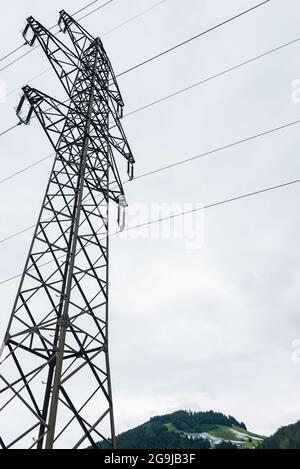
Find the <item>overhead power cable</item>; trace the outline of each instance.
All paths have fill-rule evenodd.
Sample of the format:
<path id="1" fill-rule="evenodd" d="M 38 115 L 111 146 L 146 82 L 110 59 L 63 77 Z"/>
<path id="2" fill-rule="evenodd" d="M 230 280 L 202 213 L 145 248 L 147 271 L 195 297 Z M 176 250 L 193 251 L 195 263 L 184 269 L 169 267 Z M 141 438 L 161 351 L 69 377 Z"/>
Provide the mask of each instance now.
<path id="1" fill-rule="evenodd" d="M 2 68 L 1 67 L 0 72 L 5 70 L 29 54 L 34 50 L 40 46 L 35 46 L 28 51 L 17 58 Z M 1 58 L 0 57 L 0 62 L 4 61 L 4 60 L 12 55 L 18 51 L 22 48 L 28 44 L 24 43 L 18 47 Z M 110 0 L 101 5 L 96 9 L 80 18 L 78 19 L 81 20 L 95 12 L 100 9 L 104 7 L 110 3 L 115 0 Z M 72 14 L 74 16 L 83 11 L 93 4 L 101 0 L 95 0 L 87 5 L 76 12 Z M 48 29 L 50 30 L 54 29 L 54 28 L 58 25 L 53 25 L 53 26 Z"/>
<path id="2" fill-rule="evenodd" d="M 43 162 L 50 158 L 50 157 L 54 155 L 54 153 L 51 154 L 35 162 L 12 174 L 1 180 L 0 179 L 0 184 L 1 184 L 11 179 L 16 176 L 25 172 Z"/>
<path id="3" fill-rule="evenodd" d="M 32 225 L 16 233 L 5 238 L 0 240 L 0 244 L 1 244 L 22 234 L 23 234 L 28 231 L 32 230 L 37 225 Z"/>
<path id="4" fill-rule="evenodd" d="M 8 58 L 12 55 L 17 52 L 21 49 L 27 44 L 25 43 L 22 44 L 10 52 L 8 53 L 4 56 L 0 58 L 0 62 L 3 61 Z"/>
<path id="5" fill-rule="evenodd" d="M 155 59 L 164 55 L 189 42 L 217 28 L 226 24 L 231 21 L 240 17 L 271 1 L 269 0 L 265 0 L 265 1 L 225 21 L 179 44 L 161 53 L 122 72 L 117 75 L 117 78 L 144 65 Z M 292 41 L 272 50 L 251 59 L 236 66 L 226 70 L 220 73 L 209 78 L 178 91 L 149 104 L 139 109 L 126 115 L 128 116 L 146 108 L 152 106 L 156 104 L 186 91 L 215 78 L 231 71 L 235 69 L 243 66 L 257 59 L 288 46 L 300 40 L 299 38 Z M 48 71 L 48 69 L 35 76 L 34 79 L 42 75 Z M 34 48 L 24 54 L 25 55 L 29 54 L 33 50 L 39 46 L 35 46 Z M 114 0 L 109 0 L 111 1 L 100 6 L 102 7 Z M 2 71 L 9 66 L 9 65 L 0 70 Z M 18 61 L 21 58 L 17 58 L 14 62 Z M 3 133 L 5 133 L 13 129 L 9 129 Z"/>
<path id="6" fill-rule="evenodd" d="M 176 49 L 208 33 L 237 19 L 270 2 L 272 0 L 265 0 L 265 1 L 254 6 L 216 25 L 182 42 L 144 61 L 118 74 L 117 77 L 124 75 L 162 56 L 167 54 Z M 6 69 L 21 59 L 33 50 L 32 48 L 31 50 L 21 56 L 0 70 L 0 72 Z"/>
<path id="7" fill-rule="evenodd" d="M 143 178 L 143 177 L 175 167 L 200 158 L 205 157 L 250 141 L 260 138 L 269 134 L 275 133 L 284 129 L 300 124 L 300 119 L 299 119 L 267 130 L 236 141 L 230 143 L 188 158 L 154 170 L 140 175 L 136 175 L 135 179 Z M 1 184 L 26 171 L 38 165 L 48 159 L 55 155 L 52 153 L 44 157 L 16 172 L 8 176 L 0 181 L 0 185 Z M 128 114 L 126 115 L 130 115 L 135 112 L 139 112 L 142 108 Z M 150 105 L 146 106 L 150 108 Z M 0 244 L 1 242 L 4 240 L 0 240 Z"/>
<path id="8" fill-rule="evenodd" d="M 262 189 L 240 195 L 212 203 L 203 206 L 166 217 L 161 218 L 153 220 L 130 227 L 126 228 L 123 232 L 126 232 L 145 227 L 150 225 L 159 223 L 193 213 L 199 212 L 205 210 L 223 205 L 229 204 L 240 200 L 261 195 L 268 192 L 285 188 L 300 183 L 300 178 L 295 180 L 289 181 L 284 183 L 263 188 Z M 22 276 L 22 274 L 18 274 L 0 282 L 0 286 L 8 283 L 9 282 Z M 110 237 L 115 236 L 121 232 L 119 231 L 108 236 Z M 39 266 L 42 267 L 51 263 L 55 261 L 51 261 Z M 89 242 L 86 243 L 89 244 Z"/>
<path id="9" fill-rule="evenodd" d="M 135 180 L 141 178 L 169 169 L 182 165 L 200 158 L 207 157 L 230 148 L 237 146 L 268 135 L 282 130 L 300 124 L 300 119 L 271 129 L 270 129 L 239 140 L 223 146 L 218 147 L 214 149 L 180 161 L 171 164 L 157 169 L 137 176 L 134 178 Z"/>
<path id="10" fill-rule="evenodd" d="M 226 145 L 218 147 L 209 151 L 205 152 L 199 154 L 176 162 L 156 169 L 136 176 L 134 180 L 140 179 L 175 167 L 181 165 L 188 163 L 201 158 L 207 157 L 222 151 L 265 136 L 293 126 L 299 124 L 300 124 L 300 119 L 271 129 L 270 129 L 242 139 L 238 140 Z M 0 240 L 0 244 L 1 244 L 30 230 L 36 226 L 34 225 L 26 228 L 20 231 Z M 49 155 L 42 160 L 38 161 L 31 166 L 37 165 L 42 161 L 49 158 L 55 154 L 51 154 L 53 155 Z M 124 185 L 130 181 L 128 180 L 122 182 Z M 6 180 L 2 180 L 0 183 L 4 182 Z M 14 177 L 12 174 L 9 178 Z M 27 170 L 25 167 L 23 171 Z"/>
<path id="11" fill-rule="evenodd" d="M 101 5 L 95 9 L 82 16 L 79 19 L 78 17 L 78 21 L 80 21 L 86 18 L 92 14 L 98 11 L 107 5 L 111 3 L 112 3 L 113 0 L 110 0 L 105 3 Z"/>
<path id="12" fill-rule="evenodd" d="M 32 48 L 25 53 L 20 56 L 2 68 L 0 69 L 0 73 L 1 72 L 7 69 L 20 60 L 25 57 L 29 54 L 33 52 L 34 50 L 38 48 L 38 46 L 36 46 Z"/>
<path id="13" fill-rule="evenodd" d="M 111 30 L 104 33 L 101 37 L 105 36 L 110 34 L 116 30 L 129 23 L 157 7 L 163 3 L 164 3 L 168 0 L 163 0 L 149 8 L 146 9 L 142 11 L 137 15 L 134 16 L 130 18 L 124 22 L 118 25 Z M 52 67 L 48 67 L 48 68 L 36 75 L 32 78 L 28 80 L 27 79 L 27 83 L 31 83 L 31 82 L 47 73 L 52 70 Z M 19 91 L 20 87 L 17 87 L 5 95 L 5 97 L 7 97 L 12 94 Z M 34 48 L 27 52 L 24 56 L 28 54 L 34 50 L 35 49 L 39 47 L 40 46 L 35 46 Z M 53 26 L 53 27 L 49 29 L 52 29 L 56 26 Z M 3 71 L 5 68 L 1 70 Z M 15 60 L 18 61 L 19 59 Z M 89 13 L 92 14 L 92 12 Z M 10 66 L 9 64 L 8 67 Z"/>
<path id="14" fill-rule="evenodd" d="M 268 187 L 252 192 L 240 195 L 223 200 L 208 204 L 201 207 L 196 208 L 185 211 L 166 217 L 164 217 L 146 222 L 124 229 L 124 231 L 129 231 L 135 229 L 141 228 L 146 226 L 162 222 L 168 220 L 187 215 L 188 214 L 199 212 L 204 210 L 222 205 L 228 204 L 233 202 L 247 198 L 252 197 L 283 188 L 300 183 L 300 179 L 289 181 L 288 182 Z"/>
<path id="15" fill-rule="evenodd" d="M 300 41 L 300 36 L 298 38 L 271 49 L 240 63 L 208 77 L 195 83 L 176 91 L 156 100 L 128 113 L 123 116 L 126 117 L 148 108 L 167 100 L 199 86 L 222 76 L 245 66 L 255 61 L 263 58 L 271 54 L 279 51 L 287 47 L 295 44 Z M 27 82 L 29 83 L 51 70 L 51 67 L 48 67 L 47 69 L 32 78 Z M 19 88 L 16 88 L 5 95 L 4 97 L 7 97 L 15 92 L 19 91 Z M 68 103 L 68 100 L 64 101 Z"/>
<path id="16" fill-rule="evenodd" d="M 2 136 L 11 131 L 20 125 L 21 124 L 20 122 L 16 124 L 5 130 L 1 132 L 0 131 L 0 136 Z"/>
<path id="17" fill-rule="evenodd" d="M 156 8 L 166 2 L 168 0 L 162 0 L 148 8 L 133 16 L 127 20 L 119 24 L 113 28 L 108 31 L 104 32 L 106 33 L 101 34 L 101 38 L 106 36 L 124 26 L 128 24 L 134 20 L 140 17 Z"/>
<path id="18" fill-rule="evenodd" d="M 265 52 L 255 56 L 249 59 L 215 74 L 202 80 L 181 89 L 161 98 L 154 101 L 131 112 L 130 112 L 123 116 L 125 117 L 147 108 L 183 93 L 217 78 L 236 70 L 265 57 L 297 43 L 300 41 L 300 36 L 298 38 L 271 49 Z M 49 67 L 47 69 L 41 72 L 29 80 L 28 79 L 28 84 L 48 72 L 53 68 Z M 19 86 L 8 93 L 3 97 L 5 98 L 14 93 L 20 90 Z"/>
<path id="19" fill-rule="evenodd" d="M 27 81 L 27 84 L 30 83 L 40 77 L 49 72 L 49 70 L 53 70 L 51 69 L 53 68 L 49 67 L 48 68 L 44 70 Z M 19 91 L 20 91 L 20 86 L 14 89 L 9 92 L 3 97 L 4 99 L 13 94 Z"/>
<path id="20" fill-rule="evenodd" d="M 289 42 L 267 51 L 252 58 L 242 62 L 232 67 L 226 69 L 202 80 L 181 89 L 165 96 L 154 101 L 150 103 L 140 107 L 124 115 L 126 117 L 148 108 L 160 103 L 171 98 L 179 95 L 187 91 L 189 91 L 201 85 L 220 77 L 233 71 L 243 67 L 255 61 L 265 57 L 271 54 L 280 50 L 296 43 L 300 41 L 300 37 Z"/>
<path id="21" fill-rule="evenodd" d="M 204 31 L 184 41 L 179 43 L 174 46 L 159 53 L 153 56 L 148 59 L 141 62 L 135 65 L 116 75 L 118 77 L 119 77 L 128 73 L 155 60 L 183 46 L 223 26 L 245 15 L 266 4 L 270 2 L 270 0 L 265 0 L 265 1 L 254 6 L 236 15 L 231 17 Z"/>
<path id="22" fill-rule="evenodd" d="M 124 115 L 124 117 L 127 117 L 141 111 L 181 94 L 199 86 L 222 76 L 249 64 L 255 61 L 265 57 L 273 53 L 281 50 L 300 41 L 300 37 L 293 40 L 271 49 L 252 58 L 242 62 L 232 67 L 226 69 L 200 81 L 167 95 L 132 111 Z M 41 76 L 51 70 L 51 66 L 45 70 L 34 77 L 27 82 L 30 82 Z M 6 97 L 19 90 L 19 88 L 17 88 L 6 94 L 5 98 Z M 39 161 L 44 161 L 44 158 L 41 160 Z M 68 103 L 68 100 L 64 101 Z M 7 132 L 5 131 L 3 134 Z"/>
<path id="23" fill-rule="evenodd" d="M 94 4 L 99 2 L 99 0 L 94 0 L 85 6 L 81 8 L 75 12 L 73 13 L 73 17 L 74 16 L 80 13 L 86 9 Z"/>

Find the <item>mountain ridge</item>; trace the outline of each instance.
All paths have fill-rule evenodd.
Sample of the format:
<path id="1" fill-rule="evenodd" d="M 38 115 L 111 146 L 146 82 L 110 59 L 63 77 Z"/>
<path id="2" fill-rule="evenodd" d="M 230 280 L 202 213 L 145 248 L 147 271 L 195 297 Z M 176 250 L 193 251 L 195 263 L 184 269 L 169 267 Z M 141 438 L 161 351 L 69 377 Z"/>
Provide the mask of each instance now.
<path id="1" fill-rule="evenodd" d="M 163 415 L 154 416 L 144 423 L 118 435 L 116 440 L 118 449 L 300 449 L 300 421 L 280 428 L 272 435 L 268 437 L 256 434 L 248 430 L 244 422 L 236 420 L 233 416 L 227 416 L 219 412 L 210 411 L 204 412 L 196 412 L 181 410 Z M 97 445 L 99 449 L 105 449 L 109 447 L 107 443 L 101 442 Z"/>

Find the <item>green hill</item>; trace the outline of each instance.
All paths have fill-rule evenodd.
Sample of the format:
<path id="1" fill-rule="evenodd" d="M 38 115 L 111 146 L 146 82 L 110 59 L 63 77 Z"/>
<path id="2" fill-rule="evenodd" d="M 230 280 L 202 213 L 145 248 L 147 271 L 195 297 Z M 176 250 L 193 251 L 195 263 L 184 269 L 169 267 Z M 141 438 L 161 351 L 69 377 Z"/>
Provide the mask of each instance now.
<path id="1" fill-rule="evenodd" d="M 298 422 L 281 428 L 273 435 L 265 439 L 261 447 L 263 449 L 300 449 L 300 421 Z"/>
<path id="2" fill-rule="evenodd" d="M 213 448 L 217 449 L 234 448 L 255 448 L 263 442 L 263 437 L 249 432 L 243 422 L 239 422 L 233 417 L 211 411 L 207 412 L 196 412 L 178 411 L 171 414 L 153 417 L 147 422 L 135 428 L 121 434 L 117 436 L 117 447 L 120 449 L 208 449 Z M 106 444 L 102 442 L 97 446 L 102 449 L 108 448 Z"/>

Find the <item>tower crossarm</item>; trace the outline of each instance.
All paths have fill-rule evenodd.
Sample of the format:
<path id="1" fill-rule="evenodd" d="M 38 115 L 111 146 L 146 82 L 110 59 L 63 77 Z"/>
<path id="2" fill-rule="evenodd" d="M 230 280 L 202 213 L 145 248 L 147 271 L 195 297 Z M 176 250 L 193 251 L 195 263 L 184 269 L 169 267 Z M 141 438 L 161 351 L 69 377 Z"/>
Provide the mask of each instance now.
<path id="1" fill-rule="evenodd" d="M 73 51 L 57 38 L 57 36 L 53 34 L 40 23 L 31 16 L 27 20 L 26 26 L 23 32 L 23 36 L 27 44 L 33 47 L 37 41 L 48 58 L 54 70 L 62 84 L 68 96 L 72 93 L 74 82 L 78 72 L 78 57 L 74 51 Z"/>
<path id="2" fill-rule="evenodd" d="M 62 32 L 68 34 L 76 50 L 79 57 L 82 57 L 87 47 L 92 44 L 94 40 L 93 36 L 88 32 L 71 16 L 64 10 L 61 10 L 58 24 Z M 98 53 L 100 58 L 97 73 L 100 80 L 104 70 L 109 73 L 109 85 L 104 83 L 105 88 L 112 98 L 120 108 L 121 114 L 124 104 L 112 65 L 104 48 L 101 39 L 98 42 Z M 101 71 L 100 67 L 104 67 Z"/>
<path id="3" fill-rule="evenodd" d="M 72 42 L 73 51 L 63 43 L 40 23 L 32 17 L 28 18 L 26 27 L 23 34 L 29 45 L 33 45 L 37 40 L 48 58 L 67 94 L 73 108 L 82 112 L 82 102 L 92 76 L 94 76 L 95 98 L 93 105 L 94 114 L 93 123 L 98 122 L 98 131 L 105 132 L 104 136 L 110 145 L 128 161 L 128 178 L 133 179 L 133 166 L 135 161 L 120 120 L 124 104 L 119 90 L 113 68 L 108 58 L 100 38 L 95 39 L 69 15 L 63 11 L 60 15 L 59 24 L 63 31 L 67 32 Z M 103 111 L 109 114 L 110 131 L 107 132 L 106 122 L 103 123 Z M 96 71 L 93 67 L 95 53 L 98 57 Z M 27 37 L 31 31 L 31 38 Z"/>
<path id="4" fill-rule="evenodd" d="M 88 51 L 97 46 L 98 59 L 95 77 L 95 81 L 101 90 L 107 94 L 114 102 L 117 110 L 118 116 L 122 118 L 122 111 L 124 104 L 111 63 L 106 53 L 100 38 L 93 39 L 73 18 L 68 15 L 68 20 L 65 24 L 65 17 L 66 13 L 64 11 L 60 19 L 59 25 L 66 24 L 62 31 L 68 33 L 70 40 L 70 48 L 57 38 L 57 34 L 52 33 L 33 17 L 29 17 L 23 33 L 24 38 L 28 45 L 33 46 L 37 40 L 46 55 L 69 97 L 71 97 L 73 90 L 72 84 L 79 68 L 86 69 L 88 75 L 93 69 L 93 64 L 87 60 Z"/>

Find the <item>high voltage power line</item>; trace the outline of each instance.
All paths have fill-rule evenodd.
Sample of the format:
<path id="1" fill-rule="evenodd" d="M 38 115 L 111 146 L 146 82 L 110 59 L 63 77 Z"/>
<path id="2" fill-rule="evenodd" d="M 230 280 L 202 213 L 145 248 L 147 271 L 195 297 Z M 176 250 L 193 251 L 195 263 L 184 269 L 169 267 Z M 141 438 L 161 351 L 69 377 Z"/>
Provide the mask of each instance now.
<path id="1" fill-rule="evenodd" d="M 198 82 L 150 103 L 124 115 L 124 117 L 127 117 L 180 94 L 232 71 L 282 49 L 299 41 L 300 37 L 294 40 L 286 43 L 238 64 L 214 75 Z M 283 129 L 300 123 L 300 121 L 297 120 L 254 135 L 231 143 L 186 159 L 174 163 L 137 176 L 135 179 L 142 178 L 192 161 L 221 151 L 249 141 L 278 131 Z M 53 156 L 53 153 L 28 166 L 0 181 L 0 184 L 30 169 Z M 11 239 L 32 229 L 35 226 L 30 226 L 19 232 L 0 240 L 0 244 Z M 268 0 L 238 15 L 234 18 L 238 17 L 270 1 Z M 145 10 L 144 12 L 149 11 L 167 0 L 164 0 Z M 18 124 L 3 132 L 0 136 L 18 126 Z M 180 44 L 179 46 L 190 41 L 190 40 Z M 138 15 L 136 17 L 140 16 L 143 12 Z M 120 26 L 126 23 L 126 22 L 119 25 Z M 175 50 L 173 48 L 168 51 Z M 143 64 L 148 62 L 146 60 Z"/>
<path id="2" fill-rule="evenodd" d="M 286 43 L 238 64 L 214 75 L 189 86 L 168 95 L 139 108 L 124 115 L 124 118 L 141 111 L 196 87 L 250 63 L 282 49 L 299 41 L 300 37 L 294 40 Z M 137 176 L 135 179 L 142 178 L 186 163 L 221 151 L 246 142 L 266 135 L 300 123 L 298 120 L 260 133 L 212 150 L 171 164 L 143 174 Z M 267 0 L 259 4 L 201 33 L 143 62 L 117 75 L 120 76 L 148 63 L 153 60 L 172 51 L 193 40 L 251 11 L 271 1 Z M 0 184 L 30 169 L 40 163 L 50 158 L 54 154 L 51 154 L 0 181 Z M 142 12 L 131 19 L 117 26 L 114 30 L 126 23 L 146 12 L 167 1 L 163 0 Z M 29 227 L 0 241 L 2 243 L 33 228 Z M 18 123 L 0 134 L 0 136 L 12 130 L 20 124 Z M 97 2 L 92 2 L 74 14 L 76 14 Z M 112 0 L 100 6 L 100 8 L 111 2 Z M 112 31 L 108 31 L 107 34 Z"/>
<path id="3" fill-rule="evenodd" d="M 20 174 L 25 172 L 30 169 L 36 166 L 42 162 L 47 160 L 48 159 L 52 156 L 54 156 L 54 153 L 50 153 L 52 154 L 48 155 L 41 159 L 29 165 L 5 178 L 1 180 L 0 179 L 0 184 L 1 184 L 15 177 Z"/>
<path id="4" fill-rule="evenodd" d="M 124 115 L 126 117 L 153 106 L 171 98 L 179 95 L 187 91 L 189 91 L 201 85 L 220 77 L 233 71 L 243 67 L 255 61 L 265 57 L 271 54 L 296 43 L 300 41 L 300 37 L 293 40 L 283 44 L 277 47 L 260 54 L 252 58 L 226 69 L 211 76 L 181 89 L 165 96 L 156 100 L 137 109 Z"/>
<path id="5" fill-rule="evenodd" d="M 254 140 L 271 134 L 290 127 L 300 124 L 300 119 L 292 122 L 281 125 L 276 127 L 233 142 L 229 144 L 218 147 L 209 151 L 205 152 L 199 154 L 156 169 L 136 176 L 134 180 L 140 179 L 187 163 L 194 161 L 201 158 L 207 157 L 225 150 Z M 20 231 L 6 237 L 0 240 L 0 244 L 10 240 L 24 233 L 33 229 L 36 225 L 32 225 Z M 25 171 L 30 168 L 49 158 L 55 154 L 52 154 L 45 157 L 45 158 L 22 170 L 18 173 Z M 15 176 L 11 174 L 11 176 L 1 181 L 0 180 L 0 184 L 11 178 Z M 121 182 L 124 184 L 129 183 L 129 179 Z"/>
<path id="6" fill-rule="evenodd" d="M 266 4 L 272 0 L 265 0 L 265 1 L 250 8 L 225 20 L 206 30 L 186 40 L 179 43 L 172 47 L 157 54 L 121 72 L 116 75 L 117 78 L 122 76 L 132 71 L 153 61 L 191 42 L 233 21 L 240 18 L 245 15 Z"/>
<path id="7" fill-rule="evenodd" d="M 12 55 L 28 44 L 25 42 L 4 56 L 0 58 L 0 62 L 4 61 L 4 60 Z M 99 2 L 101 0 L 95 0 L 73 13 L 73 17 L 74 16 L 78 14 L 94 4 Z M 31 50 L 24 54 L 24 55 L 19 57 L 19 58 L 7 66 L 9 66 L 13 64 L 17 61 L 24 57 L 29 53 L 33 51 Z M 109 0 L 98 8 L 99 9 L 107 5 L 107 4 L 112 2 L 114 0 Z M 53 25 L 53 26 L 48 29 L 51 30 L 58 26 L 57 25 Z M 0 70 L 2 72 L 5 68 L 9 68 L 7 67 L 4 68 Z M 92 15 L 92 12 L 88 13 Z"/>
<path id="8" fill-rule="evenodd" d="M 127 228 L 122 231 L 118 231 L 108 236 L 111 238 L 123 232 L 126 232 L 145 227 L 154 224 L 161 223 L 165 221 L 173 219 L 187 215 L 223 205 L 229 204 L 240 200 L 260 195 L 269 192 L 276 190 L 282 189 L 300 183 L 300 179 L 296 179 L 284 183 L 263 188 L 262 189 L 240 195 L 205 205 L 204 206 L 174 214 L 170 216 L 152 220 Z M 18 274 L 0 282 L 0 286 L 1 286 L 20 277 L 23 274 Z M 50 261 L 39 266 L 43 267 L 56 261 Z M 88 241 L 86 244 L 90 244 Z"/>
<path id="9" fill-rule="evenodd" d="M 74 16 L 80 13 L 89 7 L 100 1 L 98 0 L 93 0 L 93 1 L 81 8 L 75 12 L 73 13 L 73 17 Z"/>
<path id="10" fill-rule="evenodd" d="M 295 180 L 290 181 L 277 185 L 271 186 L 255 191 L 249 193 L 243 194 L 233 197 L 212 203 L 193 209 L 188 210 L 177 214 L 174 214 L 170 216 L 148 221 L 135 226 L 126 228 L 126 229 L 122 231 L 129 231 L 135 229 L 140 228 L 157 223 L 160 223 L 164 221 L 172 219 L 189 214 L 199 212 L 203 210 L 234 202 L 240 200 L 247 198 L 252 197 L 283 188 L 300 183 L 300 178 Z"/>
<path id="11" fill-rule="evenodd" d="M 115 27 L 110 30 L 105 32 L 102 36 L 105 36 L 111 33 L 134 20 L 151 11 L 155 8 L 166 2 L 168 0 L 162 0 L 157 3 L 143 10 L 138 14 L 121 23 Z M 25 57 L 34 50 L 40 46 L 36 46 L 19 57 L 1 69 L 0 68 L 0 72 L 5 70 L 20 60 Z M 101 9 L 110 3 L 115 0 L 111 0 L 101 5 L 97 8 L 78 19 L 81 20 L 91 15 L 97 11 Z M 7 58 L 23 47 L 28 44 L 24 43 L 13 51 L 1 59 L 0 58 L 0 62 L 6 58 Z M 46 73 L 52 69 L 49 67 L 47 69 L 28 81 L 29 82 L 38 77 Z M 93 3 L 96 3 L 92 1 L 92 3 L 75 13 L 76 14 L 85 9 Z M 57 25 L 54 25 L 48 29 L 51 30 L 57 27 Z M 18 90 L 19 89 L 17 89 L 8 94 L 10 94 Z M 57 32 L 60 33 L 60 31 Z"/>
<path id="12" fill-rule="evenodd" d="M 299 37 L 287 42 L 266 51 L 251 58 L 241 62 L 220 72 L 217 73 L 199 81 L 167 95 L 143 106 L 124 115 L 124 117 L 130 116 L 130 115 L 159 103 L 193 89 L 201 85 L 220 77 L 245 66 L 265 57 L 281 50 L 297 43 L 300 41 L 300 37 Z M 48 68 L 29 80 L 28 83 L 33 81 L 52 69 Z M 18 91 L 21 88 L 16 88 L 5 95 L 4 98 Z"/>
<path id="13" fill-rule="evenodd" d="M 84 19 L 97 11 L 98 11 L 107 5 L 111 3 L 112 3 L 113 0 L 110 0 L 108 1 L 102 5 L 101 5 L 95 9 L 90 12 L 87 13 L 79 18 L 78 17 L 78 21 L 80 21 Z"/>
<path id="14" fill-rule="evenodd" d="M 160 0 L 159 2 L 144 10 L 125 21 L 119 24 L 118 25 L 102 34 L 101 37 L 104 37 L 109 34 L 128 24 L 134 20 L 151 11 L 167 1 L 168 0 Z"/>
<path id="15" fill-rule="evenodd" d="M 33 47 L 25 53 L 14 60 L 2 68 L 0 71 L 1 72 L 9 68 L 16 63 L 31 53 L 35 50 L 39 48 L 39 46 L 38 45 Z M 81 20 L 89 16 L 104 7 L 110 3 L 114 1 L 115 0 L 109 0 L 109 1 L 103 4 L 99 7 L 80 18 Z M 49 32 L 57 27 L 57 26 L 58 25 L 53 25 L 53 26 L 49 28 Z M 22 47 L 27 45 L 27 43 L 24 43 L 24 44 L 16 49 L 17 50 L 18 50 Z M 62 32 L 60 30 L 55 33 L 56 35 Z M 13 52 L 9 54 L 8 55 L 8 56 L 12 54 Z M 1 59 L 4 60 L 4 59 L 5 58 Z"/>
<path id="16" fill-rule="evenodd" d="M 168 0 L 161 0 L 161 1 L 155 4 L 151 7 L 141 11 L 140 13 L 129 18 L 129 19 L 118 25 L 112 29 L 104 33 L 101 37 L 103 37 L 110 34 L 116 30 L 138 18 L 147 13 L 151 11 L 167 1 Z M 38 74 L 28 80 L 27 79 L 27 83 L 30 83 L 40 77 L 52 70 L 52 69 L 53 68 L 49 67 L 48 68 L 44 70 Z M 20 91 L 20 87 L 18 87 L 7 93 L 4 97 L 5 98 L 16 92 Z M 35 47 L 36 48 L 39 46 Z"/>
<path id="17" fill-rule="evenodd" d="M 140 63 L 133 66 L 119 73 L 116 77 L 119 77 L 128 73 L 133 70 L 142 66 L 183 46 L 206 34 L 215 30 L 245 15 L 266 4 L 272 0 L 266 0 L 263 2 L 258 4 L 231 17 L 204 31 L 203 31 L 196 35 L 184 41 L 183 41 L 168 49 L 163 51 L 156 55 L 151 57 Z M 17 59 L 4 67 L 4 68 L 0 69 L 0 72 L 8 68 L 12 65 L 17 61 L 21 59 L 33 50 L 31 50 L 21 56 Z"/>
<path id="18" fill-rule="evenodd" d="M 250 8 L 216 25 L 211 28 L 204 31 L 195 36 L 176 45 L 132 67 L 116 75 L 117 78 L 126 74 L 138 68 L 143 66 L 156 59 L 167 54 L 192 41 L 234 20 L 239 18 L 248 13 L 271 1 L 272 0 L 265 0 L 265 1 Z M 149 107 L 159 102 L 181 93 L 208 81 L 219 76 L 235 69 L 243 66 L 250 62 L 276 51 L 299 40 L 300 39 L 295 40 L 290 42 L 277 48 L 267 52 L 266 53 L 251 59 L 236 66 L 230 69 L 224 71 L 217 75 L 198 83 L 179 91 L 165 97 L 144 107 Z M 13 128 L 3 131 L 0 136 L 15 128 L 16 126 L 11 127 Z M 38 74 L 34 79 L 46 73 L 48 69 Z M 30 49 L 25 55 L 32 51 Z M 134 111 L 130 113 L 133 114 L 138 111 Z M 157 6 L 163 2 L 159 2 L 156 6 Z M 38 48 L 39 46 L 34 47 Z M 67 102 L 68 100 L 64 101 Z"/>
<path id="19" fill-rule="evenodd" d="M 0 136 L 2 136 L 11 131 L 20 125 L 22 123 L 18 123 L 5 130 L 0 133 Z"/>
<path id="20" fill-rule="evenodd" d="M 21 49 L 26 45 L 24 42 L 23 44 L 19 46 L 10 52 L 8 53 L 0 59 L 0 62 L 5 60 L 5 59 L 9 57 Z"/>
<path id="21" fill-rule="evenodd" d="M 300 120 L 297 120 L 268 130 L 234 142 L 202 154 L 167 166 L 161 169 L 155 170 L 150 174 L 176 166 L 188 161 L 191 161 L 200 157 L 214 153 L 260 137 L 269 134 L 276 132 L 285 128 L 299 124 Z M 194 85 L 185 88 L 139 108 L 124 115 L 125 118 L 155 105 L 179 94 L 189 90 L 197 86 L 222 75 L 243 65 L 251 62 L 256 59 L 250 59 L 248 61 L 219 73 L 209 78 L 203 80 Z M 1 180 L 0 183 L 1 184 L 13 178 L 18 175 L 23 173 L 52 157 L 54 153 L 48 155 L 25 167 Z M 269 52 L 262 54 L 256 57 L 262 57 L 272 52 L 270 50 Z M 14 129 L 18 124 L 4 132 L 5 133 Z M 278 50 L 284 46 L 272 49 L 273 52 Z M 292 44 L 299 40 L 300 38 L 289 43 L 287 44 Z M 136 180 L 139 177 L 143 177 L 143 175 L 135 177 Z"/>

